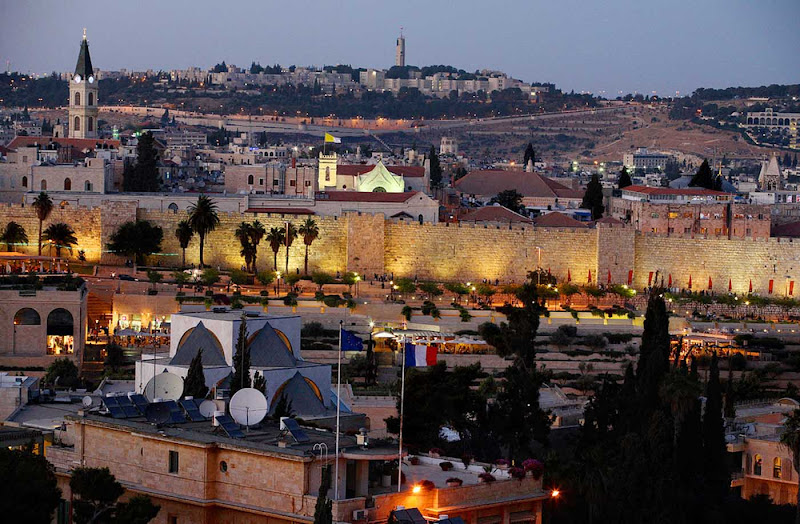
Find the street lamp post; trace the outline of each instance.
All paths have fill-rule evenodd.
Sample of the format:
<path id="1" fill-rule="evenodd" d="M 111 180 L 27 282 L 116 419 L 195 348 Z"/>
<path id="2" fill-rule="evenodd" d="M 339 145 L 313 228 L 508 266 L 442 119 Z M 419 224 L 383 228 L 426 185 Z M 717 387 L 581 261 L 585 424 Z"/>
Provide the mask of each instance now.
<path id="1" fill-rule="evenodd" d="M 542 248 L 539 246 L 534 246 L 537 250 L 537 285 L 541 285 L 541 252 Z"/>
<path id="2" fill-rule="evenodd" d="M 276 273 L 276 295 L 280 296 L 280 285 L 281 273 L 282 272 L 278 271 Z"/>

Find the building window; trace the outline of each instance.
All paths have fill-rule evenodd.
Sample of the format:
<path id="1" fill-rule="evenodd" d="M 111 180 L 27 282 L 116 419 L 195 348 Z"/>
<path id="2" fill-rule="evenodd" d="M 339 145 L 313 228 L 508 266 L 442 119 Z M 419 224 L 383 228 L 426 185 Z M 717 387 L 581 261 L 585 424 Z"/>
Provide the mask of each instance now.
<path id="1" fill-rule="evenodd" d="M 93 106 L 94 104 L 94 95 L 91 91 L 88 95 L 88 104 L 89 106 Z"/>
<path id="2" fill-rule="evenodd" d="M 86 181 L 84 187 L 85 191 L 90 192 L 93 190 L 92 183 L 88 181 Z"/>
<path id="3" fill-rule="evenodd" d="M 311 183 L 310 181 L 305 181 L 305 184 L 303 184 L 307 187 L 310 187 Z"/>
<path id="4" fill-rule="evenodd" d="M 22 308 L 15 314 L 14 319 L 14 325 L 41 325 L 41 320 L 40 316 L 37 311 L 31 308 Z"/>
<path id="5" fill-rule="evenodd" d="M 659 214 L 657 213 L 651 213 L 651 218 L 659 218 Z"/>
<path id="6" fill-rule="evenodd" d="M 219 467 L 220 467 L 220 471 L 224 473 L 225 472 L 227 472 L 228 466 L 226 462 L 227 461 L 221 461 Z"/>
<path id="7" fill-rule="evenodd" d="M 328 167 L 326 167 L 325 172 L 325 181 L 330 181 L 330 168 Z"/>
<path id="8" fill-rule="evenodd" d="M 254 176 L 252 175 L 248 175 L 248 178 L 247 183 L 251 185 L 254 183 Z"/>
<path id="9" fill-rule="evenodd" d="M 259 178 L 259 185 L 262 186 L 264 185 L 264 180 L 263 178 Z"/>
<path id="10" fill-rule="evenodd" d="M 67 191 L 71 190 L 71 179 L 69 178 L 65 178 L 64 181 L 64 190 Z"/>
<path id="11" fill-rule="evenodd" d="M 295 187 L 296 185 L 296 181 L 294 180 L 290 180 L 290 187 Z"/>
<path id="12" fill-rule="evenodd" d="M 169 453 L 169 473 L 179 473 L 179 452 L 170 450 Z"/>
<path id="13" fill-rule="evenodd" d="M 73 354 L 74 350 L 74 321 L 72 313 L 65 309 L 61 308 L 57 308 L 50 312 L 47 318 L 47 355 L 60 355 Z"/>
<path id="14" fill-rule="evenodd" d="M 684 230 L 684 234 L 690 234 L 691 232 L 691 228 L 689 227 L 685 227 Z"/>
<path id="15" fill-rule="evenodd" d="M 750 228 L 747 228 L 746 231 L 746 236 L 752 236 L 752 232 Z"/>
<path id="16" fill-rule="evenodd" d="M 673 227 L 669 227 L 668 229 L 668 233 L 672 234 L 673 232 L 674 234 L 674 229 Z"/>
<path id="17" fill-rule="evenodd" d="M 47 184 L 46 180 L 42 180 L 40 184 L 40 188 L 42 191 L 46 191 L 47 189 Z"/>
<path id="18" fill-rule="evenodd" d="M 74 97 L 74 104 L 75 106 L 79 106 L 81 103 L 81 101 L 80 92 L 75 92 Z"/>
<path id="19" fill-rule="evenodd" d="M 22 179 L 22 187 L 27 188 L 28 186 L 28 181 L 27 176 L 23 176 Z"/>
<path id="20" fill-rule="evenodd" d="M 74 126 L 73 124 L 74 131 L 80 131 L 80 119 L 77 115 L 74 119 Z"/>
<path id="21" fill-rule="evenodd" d="M 773 478 L 779 479 L 783 478 L 781 476 L 782 471 L 782 462 L 780 457 L 775 457 L 773 461 Z"/>
<path id="22" fill-rule="evenodd" d="M 759 477 L 762 473 L 762 468 L 763 460 L 761 455 L 757 454 L 756 454 L 754 458 L 753 469 L 753 474 Z"/>
<path id="23" fill-rule="evenodd" d="M 678 213 L 676 212 L 669 212 L 668 216 L 671 220 L 672 219 L 678 218 Z"/>
<path id="24" fill-rule="evenodd" d="M 87 131 L 91 132 L 94 131 L 94 126 L 93 119 L 92 117 L 88 117 L 87 120 Z"/>
<path id="25" fill-rule="evenodd" d="M 721 228 L 715 228 L 715 235 L 717 236 L 719 236 L 723 233 L 722 232 Z"/>
<path id="26" fill-rule="evenodd" d="M 174 515 L 169 515 L 168 518 L 168 524 L 178 524 L 178 517 Z"/>

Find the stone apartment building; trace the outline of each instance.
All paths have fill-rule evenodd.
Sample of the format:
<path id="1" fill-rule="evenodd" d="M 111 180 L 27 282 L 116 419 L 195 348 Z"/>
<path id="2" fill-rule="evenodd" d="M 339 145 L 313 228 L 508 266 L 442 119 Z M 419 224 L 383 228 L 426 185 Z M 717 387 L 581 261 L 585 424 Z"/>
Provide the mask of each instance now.
<path id="1" fill-rule="evenodd" d="M 157 524 L 244 522 L 271 524 L 312 522 L 323 467 L 335 471 L 334 436 L 331 432 L 303 427 L 307 440 L 281 428 L 278 422 L 265 422 L 238 438 L 230 438 L 210 421 L 155 426 L 142 419 L 116 419 L 99 414 L 96 409 L 66 416 L 67 431 L 62 436 L 62 444 L 47 446 L 46 457 L 55 466 L 64 498 L 70 500 L 69 473 L 77 465 L 109 468 L 130 494 L 148 494 L 161 509 L 153 522 Z M 359 435 L 340 437 L 339 478 L 339 500 L 333 502 L 334 522 L 386 522 L 390 512 L 398 507 L 419 508 L 428 519 L 459 516 L 469 523 L 492 522 L 511 522 L 541 524 L 543 503 L 549 496 L 542 490 L 542 481 L 529 476 L 521 480 L 511 479 L 505 471 L 495 472 L 496 482 L 480 483 L 477 475 L 483 471 L 477 464 L 466 469 L 459 464 L 450 472 L 442 471 L 438 462 L 454 459 L 419 457 L 419 463 L 413 466 L 407 460 L 402 468 L 407 480 L 398 493 L 396 480 L 383 477 L 383 464 L 397 458 L 397 447 L 373 446 Z M 428 490 L 413 490 L 423 480 L 433 481 L 435 488 Z M 445 480 L 456 476 L 464 482 L 461 486 L 449 487 Z M 333 499 L 336 491 L 332 488 L 327 495 Z"/>
<path id="2" fill-rule="evenodd" d="M 733 463 L 742 465 L 732 475 L 731 487 L 746 499 L 756 495 L 768 495 L 775 504 L 797 504 L 798 472 L 794 470 L 791 451 L 780 443 L 780 436 L 783 431 L 785 419 L 789 413 L 800 406 L 796 400 L 785 398 L 772 403 L 737 407 L 737 416 L 733 424 L 728 427 L 727 448 Z"/>
<path id="3" fill-rule="evenodd" d="M 300 166 L 288 167 L 281 163 L 261 163 L 250 165 L 226 165 L 224 171 L 224 187 L 226 192 L 234 194 L 243 193 L 266 195 L 281 195 L 310 198 L 314 196 L 317 173 L 315 166 Z"/>
<path id="4" fill-rule="evenodd" d="M 769 206 L 740 203 L 735 203 L 731 194 L 699 188 L 669 188 L 638 186 L 630 186 L 623 189 L 620 197 L 610 197 L 608 211 L 614 217 L 633 225 L 637 231 L 651 234 L 695 238 L 769 238 L 771 222 Z"/>
<path id="5" fill-rule="evenodd" d="M 43 277 L 43 287 L 39 289 L 32 285 L 28 287 L 0 281 L 0 301 L 3 305 L 0 309 L 0 363 L 7 365 L 23 365 L 47 367 L 54 359 L 66 357 L 80 363 L 85 345 L 87 324 L 87 302 L 88 292 L 84 283 L 75 289 L 63 287 L 61 276 Z"/>

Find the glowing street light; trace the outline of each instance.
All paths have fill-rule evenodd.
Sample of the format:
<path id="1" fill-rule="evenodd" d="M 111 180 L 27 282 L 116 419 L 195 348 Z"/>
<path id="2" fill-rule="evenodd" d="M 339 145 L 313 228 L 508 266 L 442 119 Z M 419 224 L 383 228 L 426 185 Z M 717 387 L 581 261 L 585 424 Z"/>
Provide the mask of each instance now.
<path id="1" fill-rule="evenodd" d="M 419 485 L 414 485 L 412 488 L 412 493 L 415 494 L 419 494 L 421 490 L 421 486 Z"/>
<path id="2" fill-rule="evenodd" d="M 551 498 L 558 498 L 560 495 L 560 490 L 556 489 L 553 489 L 551 492 Z"/>

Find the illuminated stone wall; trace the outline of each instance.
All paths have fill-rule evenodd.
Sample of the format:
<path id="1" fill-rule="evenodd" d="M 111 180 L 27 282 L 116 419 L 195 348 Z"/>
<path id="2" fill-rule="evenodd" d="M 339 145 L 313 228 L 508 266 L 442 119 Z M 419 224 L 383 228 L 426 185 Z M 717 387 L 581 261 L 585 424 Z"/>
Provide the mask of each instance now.
<path id="1" fill-rule="evenodd" d="M 714 292 L 727 292 L 729 279 L 735 293 L 748 293 L 751 279 L 754 293 L 768 294 L 769 280 L 774 280 L 774 294 L 786 294 L 787 281 L 795 281 L 794 296 L 800 295 L 800 241 L 775 238 L 755 240 L 699 239 L 685 239 L 637 234 L 635 241 L 635 284 L 638 289 L 647 285 L 650 272 L 661 271 L 666 284 L 671 273 L 674 287 L 686 288 L 691 274 L 694 291 L 706 289 L 711 276 Z"/>
<path id="2" fill-rule="evenodd" d="M 536 269 L 538 256 L 537 246 L 541 248 L 541 267 L 564 279 L 570 274 L 574 283 L 586 283 L 590 270 L 595 280 L 597 272 L 597 231 L 593 229 L 555 228 L 534 228 L 530 226 L 518 226 L 479 224 L 418 224 L 387 221 L 385 227 L 385 261 L 386 271 L 395 275 L 423 279 L 480 281 L 484 279 L 522 282 L 528 271 Z"/>
<path id="3" fill-rule="evenodd" d="M 240 254 L 241 246 L 233 234 L 242 221 L 259 220 L 268 232 L 273 227 L 284 228 L 286 221 L 292 222 L 298 229 L 307 216 L 286 215 L 285 218 L 278 214 L 261 214 L 219 213 L 220 225 L 206 237 L 204 252 L 205 263 L 224 268 L 238 268 L 245 264 Z M 313 217 L 320 231 L 319 237 L 309 248 L 309 271 L 320 270 L 332 273 L 346 270 L 347 232 L 345 217 Z M 158 211 L 139 209 L 137 218 L 150 221 L 164 229 L 164 240 L 162 244 L 162 254 L 157 258 L 164 266 L 180 265 L 181 249 L 174 232 L 179 221 L 187 218 L 187 212 Z M 303 271 L 305 247 L 301 237 L 297 237 L 289 250 L 289 272 Z M 257 262 L 258 270 L 273 269 L 273 253 L 267 241 L 263 238 L 258 248 Z M 199 238 L 195 235 L 186 251 L 186 263 L 195 265 L 199 263 Z M 281 246 L 277 259 L 278 270 L 284 271 L 286 262 L 286 250 Z"/>
<path id="4" fill-rule="evenodd" d="M 631 228 L 616 224 L 600 224 L 596 229 L 546 228 L 492 224 L 419 224 L 415 221 L 384 220 L 383 215 L 351 212 L 341 217 L 315 217 L 321 233 L 309 250 L 309 269 L 333 273 L 351 270 L 370 276 L 375 273 L 423 279 L 480 281 L 484 279 L 520 282 L 537 264 L 537 246 L 541 248 L 541 266 L 563 280 L 570 274 L 574 283 L 587 283 L 589 270 L 595 282 L 606 283 L 610 270 L 613 282 L 627 282 L 628 271 L 634 270 L 634 286 L 640 289 L 647 286 L 650 272 L 662 274 L 666 283 L 670 274 L 675 287 L 688 287 L 688 277 L 692 276 L 694 290 L 707 289 L 710 276 L 716 292 L 727 292 L 729 278 L 734 292 L 747 293 L 751 279 L 754 292 L 765 294 L 772 279 L 774 294 L 784 294 L 790 281 L 795 281 L 795 295 L 800 294 L 800 241 L 774 238 L 767 239 L 677 238 L 637 233 Z M 108 202 L 93 208 L 57 205 L 44 225 L 63 221 L 75 229 L 78 242 L 71 258 L 82 248 L 90 262 L 121 263 L 121 259 L 105 252 L 105 242 L 121 223 L 137 218 L 149 220 L 164 228 L 163 251 L 149 262 L 169 266 L 180 264 L 180 249 L 173 233 L 177 224 L 187 213 L 138 209 L 135 201 L 125 202 Z M 283 227 L 287 219 L 297 226 L 307 217 L 271 214 L 220 213 L 221 226 L 209 235 L 206 242 L 206 262 L 226 268 L 239 268 L 243 263 L 234 231 L 242 220 L 260 220 L 266 228 Z M 15 246 L 20 251 L 35 254 L 38 222 L 31 206 L 0 204 L 0 228 L 13 219 L 25 228 L 30 241 L 28 246 Z M 303 270 L 303 239 L 297 238 L 290 250 L 289 271 Z M 258 269 L 272 268 L 272 253 L 265 239 L 259 247 Z M 187 264 L 198 264 L 199 245 L 196 237 L 187 250 Z M 285 248 L 280 248 L 277 266 L 283 271 L 285 264 Z"/>

